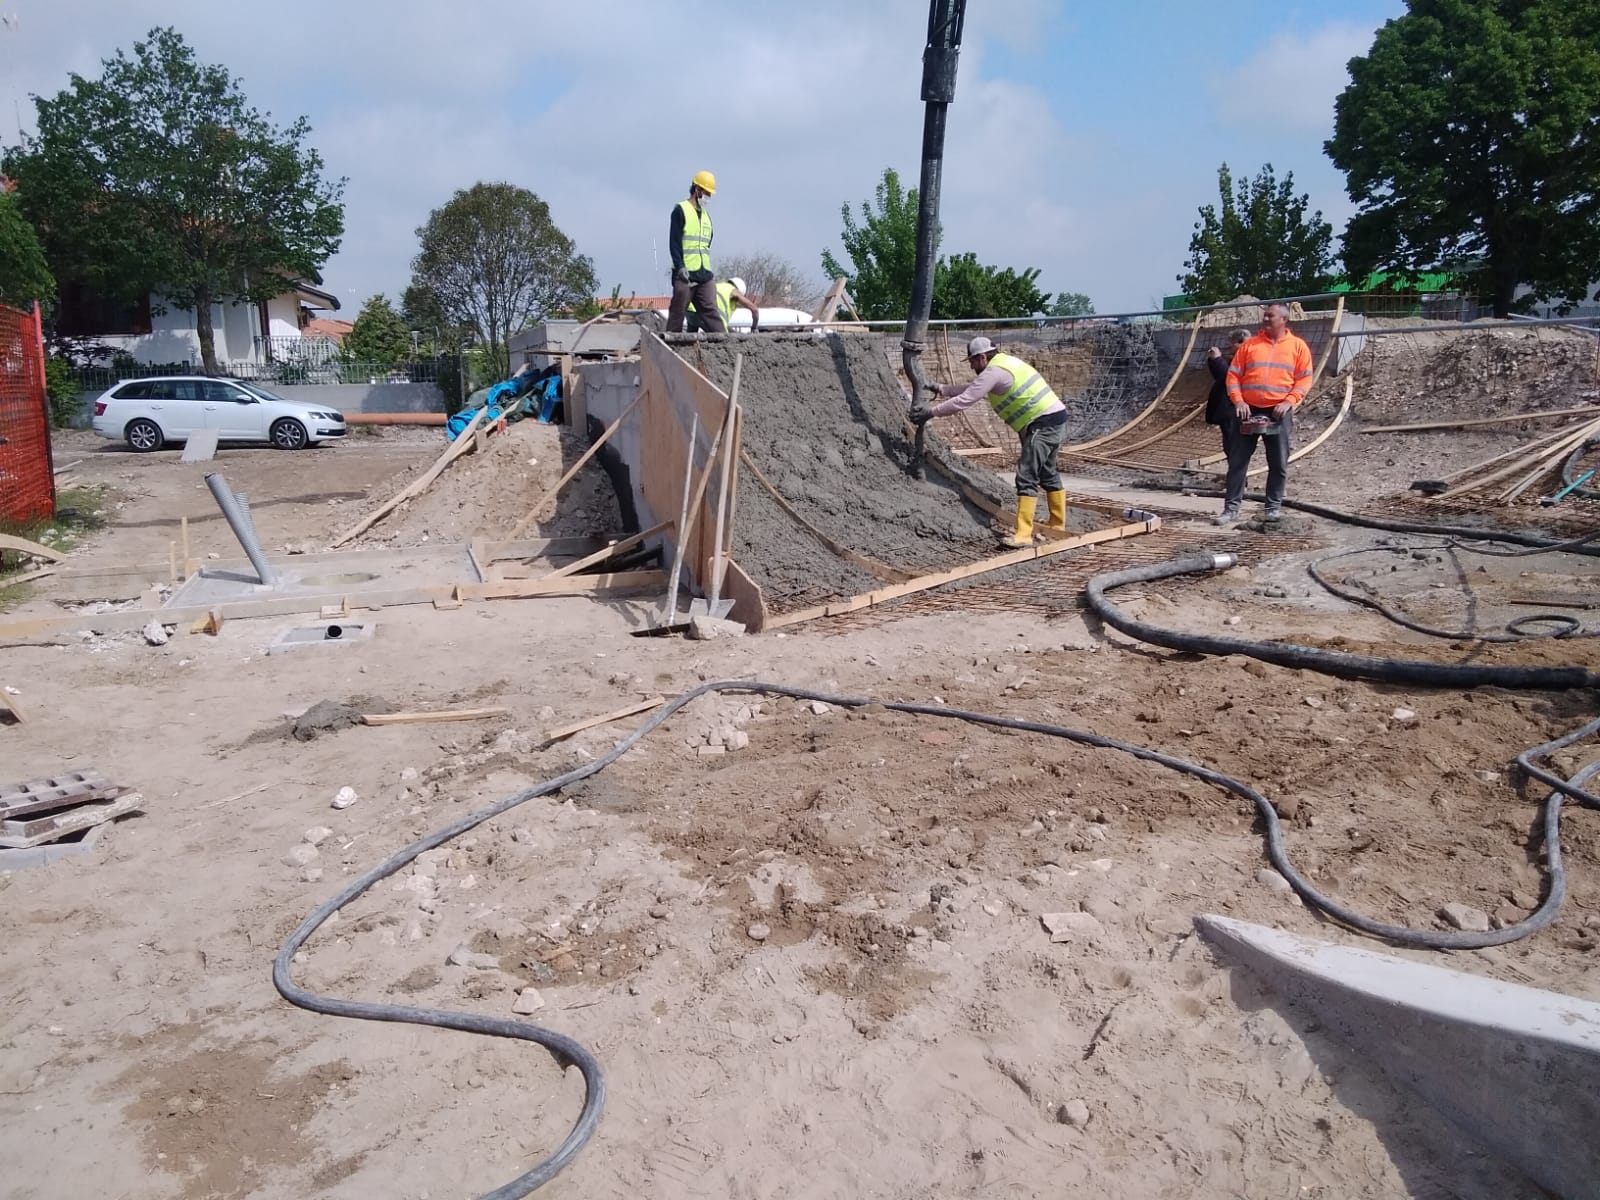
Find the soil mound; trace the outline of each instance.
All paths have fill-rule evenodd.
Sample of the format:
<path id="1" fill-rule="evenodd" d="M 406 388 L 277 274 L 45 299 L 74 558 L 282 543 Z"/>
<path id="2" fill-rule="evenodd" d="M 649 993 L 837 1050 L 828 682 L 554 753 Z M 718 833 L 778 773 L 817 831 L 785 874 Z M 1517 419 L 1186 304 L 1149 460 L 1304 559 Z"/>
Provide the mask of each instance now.
<path id="1" fill-rule="evenodd" d="M 357 544 L 408 547 L 431 541 L 464 542 L 475 536 L 505 537 L 537 497 L 547 491 L 582 454 L 589 444 L 583 432 L 524 419 L 488 439 L 485 453 L 471 452 L 456 461 L 425 493 L 404 505 L 361 538 Z M 621 514 L 611 481 L 595 459 L 562 489 L 558 502 L 545 505 L 545 518 L 527 529 L 527 538 L 613 536 L 621 532 Z M 402 479 L 391 489 L 375 495 L 369 509 L 387 500 L 408 481 Z"/>

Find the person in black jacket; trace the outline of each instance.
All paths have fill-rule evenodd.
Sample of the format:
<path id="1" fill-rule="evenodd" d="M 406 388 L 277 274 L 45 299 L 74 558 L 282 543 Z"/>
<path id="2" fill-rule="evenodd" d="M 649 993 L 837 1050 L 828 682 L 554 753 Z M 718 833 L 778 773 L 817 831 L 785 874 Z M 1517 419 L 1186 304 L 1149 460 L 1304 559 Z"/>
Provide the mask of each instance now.
<path id="1" fill-rule="evenodd" d="M 1221 432 L 1223 452 L 1227 453 L 1234 416 L 1233 406 L 1228 397 L 1226 383 L 1227 375 L 1232 359 L 1238 348 L 1249 336 L 1248 330 L 1236 329 L 1229 334 L 1226 354 L 1215 344 L 1207 350 L 1206 365 L 1213 381 L 1207 400 L 1205 412 L 1205 423 L 1218 426 Z"/>

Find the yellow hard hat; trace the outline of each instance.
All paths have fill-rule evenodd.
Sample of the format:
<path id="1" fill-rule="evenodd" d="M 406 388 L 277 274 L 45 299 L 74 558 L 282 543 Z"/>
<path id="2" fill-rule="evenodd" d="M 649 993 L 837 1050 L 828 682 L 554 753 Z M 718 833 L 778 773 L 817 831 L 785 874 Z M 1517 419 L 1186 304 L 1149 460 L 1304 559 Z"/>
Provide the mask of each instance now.
<path id="1" fill-rule="evenodd" d="M 701 170 L 694 175 L 691 182 L 709 195 L 714 195 L 716 191 L 716 182 L 714 174 L 709 171 Z"/>

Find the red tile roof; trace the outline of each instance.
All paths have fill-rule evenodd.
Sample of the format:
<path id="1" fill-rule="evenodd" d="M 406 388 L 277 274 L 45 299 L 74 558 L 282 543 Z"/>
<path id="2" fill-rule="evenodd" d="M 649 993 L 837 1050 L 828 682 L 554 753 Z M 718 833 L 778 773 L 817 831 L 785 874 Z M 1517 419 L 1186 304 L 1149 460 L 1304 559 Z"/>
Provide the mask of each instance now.
<path id="1" fill-rule="evenodd" d="M 301 331 L 303 337 L 326 337 L 341 342 L 353 330 L 353 323 L 329 318 L 316 317 L 307 321 Z"/>

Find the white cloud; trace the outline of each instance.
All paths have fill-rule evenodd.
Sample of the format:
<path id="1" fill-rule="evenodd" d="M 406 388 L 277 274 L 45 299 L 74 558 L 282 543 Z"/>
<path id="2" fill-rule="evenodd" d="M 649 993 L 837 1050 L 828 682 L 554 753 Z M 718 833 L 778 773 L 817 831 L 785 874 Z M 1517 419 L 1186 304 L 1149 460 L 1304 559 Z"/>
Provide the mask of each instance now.
<path id="1" fill-rule="evenodd" d="M 1375 31 L 1369 27 L 1335 21 L 1307 33 L 1288 31 L 1274 34 L 1266 44 L 1217 84 L 1220 114 L 1225 121 L 1243 124 L 1268 124 L 1278 132 L 1297 131 L 1325 136 L 1331 134 L 1335 99 L 1349 83 L 1347 64 L 1351 58 L 1365 55 L 1370 50 Z"/>
<path id="2" fill-rule="evenodd" d="M 653 295 L 664 289 L 667 215 L 698 168 L 717 172 L 717 248 L 723 253 L 764 250 L 784 255 L 821 283 L 820 252 L 838 246 L 840 205 L 867 199 L 886 165 L 914 184 L 919 172 L 923 106 L 919 97 L 927 0 L 813 0 L 801 6 L 702 0 L 693 8 L 635 0 L 577 4 L 538 0 L 473 0 L 446 5 L 415 0 L 355 0 L 283 16 L 208 0 L 76 0 L 39 5 L 0 3 L 0 9 L 22 8 L 19 30 L 1 33 L 0 139 L 14 141 L 10 100 L 63 88 L 68 69 L 96 75 L 99 61 L 161 23 L 179 27 L 203 61 L 222 63 L 242 79 L 251 101 L 283 124 L 306 113 L 331 175 L 348 177 L 345 242 L 323 276 L 351 310 L 376 290 L 398 296 L 408 280 L 416 227 L 455 190 L 484 179 L 528 186 L 550 204 L 555 221 L 594 259 L 602 287 Z M 1155 157 L 1096 130 L 1094 113 L 1073 113 L 1071 130 L 1041 84 L 1071 68 L 1043 51 L 1063 16 L 1058 0 L 988 0 L 969 13 L 946 149 L 942 216 L 946 248 L 1005 265 L 1042 267 L 1044 288 L 1087 292 L 1104 307 L 1140 307 L 1171 286 L 1173 246 L 1185 246 L 1195 199 L 1161 175 Z M 1347 56 L 1365 49 L 1371 33 L 1333 24 L 1261 56 L 1239 115 L 1253 114 L 1262 93 L 1276 94 L 1291 108 L 1284 121 L 1326 120 Z M 1028 164 L 1022 187 L 1010 188 L 1020 162 Z"/>

